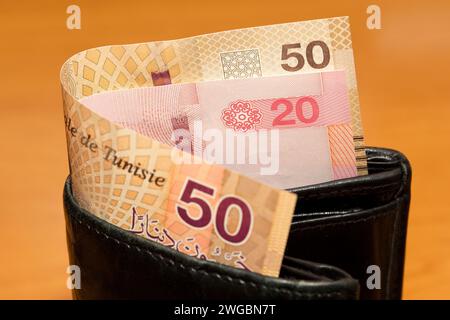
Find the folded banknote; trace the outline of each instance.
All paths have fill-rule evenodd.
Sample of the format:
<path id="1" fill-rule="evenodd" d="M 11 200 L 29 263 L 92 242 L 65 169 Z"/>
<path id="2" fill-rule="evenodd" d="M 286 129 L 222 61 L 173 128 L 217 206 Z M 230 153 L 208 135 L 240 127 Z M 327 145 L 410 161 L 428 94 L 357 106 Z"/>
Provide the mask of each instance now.
<path id="1" fill-rule="evenodd" d="M 66 133 L 74 197 L 81 206 L 101 218 L 115 225 L 194 257 L 217 262 L 272 276 L 278 276 L 296 201 L 295 194 L 278 189 L 342 178 L 367 172 L 350 36 L 347 18 L 342 17 L 229 31 L 176 40 L 102 47 L 86 50 L 71 57 L 62 67 L 61 76 Z M 250 143 L 244 156 L 235 149 L 236 159 L 240 157 L 242 163 L 226 162 L 231 153 L 218 154 L 219 148 L 212 142 L 218 135 L 250 138 L 255 132 L 265 138 L 265 149 L 280 153 L 278 166 L 272 167 L 272 153 L 265 156 Z M 199 139 L 195 133 L 199 126 L 204 134 Z M 296 165 L 299 172 L 292 174 Z M 272 141 L 280 141 L 277 147 Z"/>
<path id="2" fill-rule="evenodd" d="M 80 101 L 89 108 L 109 120 L 147 136 L 201 158 L 209 163 L 222 165 L 272 186 L 285 189 L 356 176 L 357 172 L 351 123 L 351 115 L 345 75 L 342 71 L 285 76 L 200 82 L 193 84 L 181 84 L 111 91 L 86 97 Z M 192 158 L 173 155 L 172 160 L 179 163 L 194 162 Z"/>

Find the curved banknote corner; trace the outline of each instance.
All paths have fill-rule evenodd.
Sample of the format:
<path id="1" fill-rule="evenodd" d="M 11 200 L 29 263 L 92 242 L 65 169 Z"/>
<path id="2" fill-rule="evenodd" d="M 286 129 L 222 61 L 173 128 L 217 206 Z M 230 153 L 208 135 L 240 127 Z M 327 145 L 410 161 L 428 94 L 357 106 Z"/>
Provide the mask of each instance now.
<path id="1" fill-rule="evenodd" d="M 177 164 L 172 159 L 174 148 L 170 146 L 99 114 L 83 103 L 84 99 L 95 94 L 117 90 L 210 80 L 230 79 L 342 70 L 345 74 L 350 115 L 348 123 L 329 129 L 329 136 L 339 136 L 343 131 L 351 141 L 351 153 L 356 164 L 355 174 L 363 174 L 367 172 L 361 126 L 348 20 L 344 17 L 229 31 L 177 40 L 101 47 L 87 50 L 74 55 L 62 66 L 61 77 L 66 133 L 74 196 L 82 207 L 99 217 L 119 227 L 194 257 L 221 263 L 271 276 L 278 276 L 296 201 L 295 194 L 277 189 L 219 165 L 211 165 L 199 159 L 190 164 Z M 280 52 L 284 52 L 287 60 L 291 49 L 300 50 L 305 57 L 304 62 L 280 61 Z"/>

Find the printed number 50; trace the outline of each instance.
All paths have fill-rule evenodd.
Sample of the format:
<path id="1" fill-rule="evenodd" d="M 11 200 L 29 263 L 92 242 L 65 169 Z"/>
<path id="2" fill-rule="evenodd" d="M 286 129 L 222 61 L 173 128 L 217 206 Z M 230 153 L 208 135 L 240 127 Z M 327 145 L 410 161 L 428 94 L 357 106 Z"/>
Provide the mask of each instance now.
<path id="1" fill-rule="evenodd" d="M 330 51 L 328 47 L 325 42 L 317 40 L 319 41 L 313 41 L 308 44 L 306 48 L 306 59 L 311 67 L 315 69 L 320 69 L 324 68 L 329 65 L 330 59 Z M 295 64 L 291 66 L 290 64 L 286 63 L 281 64 L 281 67 L 285 70 L 289 72 L 295 72 L 300 70 L 304 67 L 305 63 L 305 59 L 301 53 L 297 51 L 290 51 L 297 49 L 297 50 L 301 48 L 301 43 L 295 43 L 293 44 L 286 44 L 282 45 L 281 61 L 285 61 L 291 58 L 291 60 L 295 62 Z M 313 52 L 315 47 L 317 47 L 321 49 L 323 56 L 322 62 L 316 62 Z"/>
<path id="2" fill-rule="evenodd" d="M 252 218 L 252 213 L 247 203 L 242 199 L 232 196 L 222 197 L 219 202 L 216 211 L 214 225 L 217 234 L 225 241 L 231 244 L 236 245 L 241 244 L 247 240 L 253 223 Z M 200 216 L 196 218 L 191 217 L 187 209 L 180 205 L 176 204 L 177 213 L 184 222 L 195 228 L 203 228 L 209 225 L 213 218 L 212 209 L 209 203 L 205 200 L 199 197 L 193 195 L 195 191 L 213 197 L 215 193 L 214 189 L 189 179 L 188 179 L 180 196 L 179 201 L 185 204 L 195 204 L 200 208 L 201 212 Z M 238 207 L 241 215 L 239 224 L 233 234 L 226 227 L 227 216 L 232 206 Z"/>

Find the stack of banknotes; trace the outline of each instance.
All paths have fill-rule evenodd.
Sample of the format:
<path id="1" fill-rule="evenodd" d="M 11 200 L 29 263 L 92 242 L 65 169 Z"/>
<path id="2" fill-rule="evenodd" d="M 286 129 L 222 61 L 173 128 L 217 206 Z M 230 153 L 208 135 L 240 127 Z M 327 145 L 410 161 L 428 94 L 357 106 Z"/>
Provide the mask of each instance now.
<path id="1" fill-rule="evenodd" d="M 86 50 L 71 57 L 62 67 L 61 76 L 65 123 L 73 192 L 80 206 L 99 217 L 119 227 L 190 256 L 272 276 L 278 276 L 297 199 L 288 189 L 366 174 L 367 169 L 348 17 L 334 18 L 233 30 L 176 40 L 107 46 Z"/>

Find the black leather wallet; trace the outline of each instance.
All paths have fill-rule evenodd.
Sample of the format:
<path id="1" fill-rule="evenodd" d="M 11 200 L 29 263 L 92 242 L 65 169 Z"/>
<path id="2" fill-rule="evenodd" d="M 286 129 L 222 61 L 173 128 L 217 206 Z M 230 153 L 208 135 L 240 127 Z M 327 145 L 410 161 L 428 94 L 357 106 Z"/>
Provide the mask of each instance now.
<path id="1" fill-rule="evenodd" d="M 401 299 L 408 211 L 410 199 L 411 170 L 408 161 L 401 153 L 389 149 L 367 148 L 369 175 L 298 188 L 289 190 L 298 194 L 298 201 L 279 278 L 269 277 L 211 262 L 193 258 L 114 226 L 94 216 L 78 206 L 71 193 L 70 177 L 66 181 L 64 192 L 68 247 L 70 264 L 79 266 L 81 271 L 81 288 L 72 290 L 75 299 L 300 299 Z M 371 277 L 377 277 L 379 283 L 374 287 L 367 284 Z"/>

